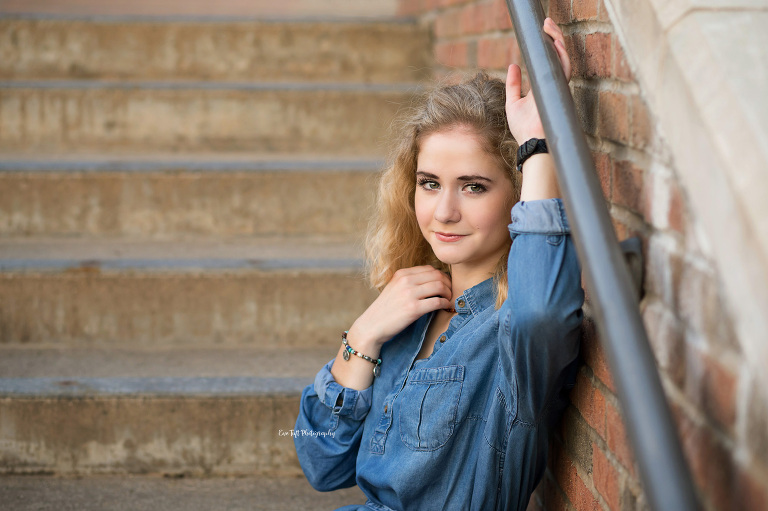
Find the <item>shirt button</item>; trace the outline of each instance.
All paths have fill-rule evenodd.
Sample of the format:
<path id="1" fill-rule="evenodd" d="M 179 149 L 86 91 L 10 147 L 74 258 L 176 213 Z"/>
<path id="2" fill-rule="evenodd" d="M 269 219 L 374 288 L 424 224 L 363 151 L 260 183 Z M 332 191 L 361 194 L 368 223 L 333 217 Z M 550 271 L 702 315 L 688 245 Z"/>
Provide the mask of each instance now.
<path id="1" fill-rule="evenodd" d="M 465 300 L 461 299 L 458 302 L 458 303 L 459 308 L 463 308 L 467 305 L 466 304 Z"/>
<path id="2" fill-rule="evenodd" d="M 384 413 L 387 413 L 388 409 L 388 405 L 386 404 L 385 403 L 384 409 Z"/>
<path id="3" fill-rule="evenodd" d="M 442 335 L 439 339 L 440 342 L 443 343 L 445 342 L 447 338 L 446 335 Z"/>

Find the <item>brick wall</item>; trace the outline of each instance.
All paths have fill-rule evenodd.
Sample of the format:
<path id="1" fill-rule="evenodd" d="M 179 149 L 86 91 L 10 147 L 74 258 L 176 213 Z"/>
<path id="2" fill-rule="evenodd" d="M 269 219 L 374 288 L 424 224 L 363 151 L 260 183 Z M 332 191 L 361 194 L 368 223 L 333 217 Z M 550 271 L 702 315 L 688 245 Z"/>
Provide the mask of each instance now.
<path id="1" fill-rule="evenodd" d="M 642 313 L 685 453 L 705 510 L 768 510 L 768 413 L 743 374 L 745 365 L 727 311 L 736 304 L 725 304 L 719 276 L 705 249 L 706 242 L 690 212 L 662 136 L 658 131 L 616 35 L 603 0 L 553 0 L 544 3 L 545 11 L 563 28 L 574 67 L 572 91 L 619 240 L 636 235 L 643 240 L 646 269 Z M 552 437 L 549 468 L 528 507 L 532 510 L 628 510 L 648 508 L 622 418 L 621 406 L 594 325 L 588 318 L 582 348 L 585 361 L 560 430 Z M 504 0 L 400 0 L 400 15 L 417 16 L 432 27 L 438 76 L 485 67 L 502 77 L 509 62 L 522 63 Z"/>

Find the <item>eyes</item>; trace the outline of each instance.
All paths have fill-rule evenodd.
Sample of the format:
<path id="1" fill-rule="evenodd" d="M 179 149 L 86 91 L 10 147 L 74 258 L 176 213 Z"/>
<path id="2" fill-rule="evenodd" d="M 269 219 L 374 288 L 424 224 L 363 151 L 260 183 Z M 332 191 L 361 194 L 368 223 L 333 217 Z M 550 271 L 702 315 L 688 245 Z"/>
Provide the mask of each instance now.
<path id="1" fill-rule="evenodd" d="M 424 177 L 419 177 L 416 184 L 423 189 L 429 191 L 435 191 L 440 189 L 440 184 L 435 180 Z M 469 182 L 464 185 L 462 189 L 472 194 L 479 194 L 487 191 L 487 187 L 479 183 Z"/>

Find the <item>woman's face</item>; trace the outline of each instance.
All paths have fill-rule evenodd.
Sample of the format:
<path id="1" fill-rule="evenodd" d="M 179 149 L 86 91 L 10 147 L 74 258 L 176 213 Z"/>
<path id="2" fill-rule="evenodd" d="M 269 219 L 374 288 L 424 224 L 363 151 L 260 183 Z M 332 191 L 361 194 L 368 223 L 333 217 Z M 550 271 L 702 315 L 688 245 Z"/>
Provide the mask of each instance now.
<path id="1" fill-rule="evenodd" d="M 454 128 L 426 136 L 422 141 L 417 160 L 415 203 L 415 212 L 422 233 L 439 260 L 452 266 L 452 271 L 457 271 L 457 265 L 465 265 L 467 269 L 492 273 L 508 246 L 509 238 L 507 227 L 512 204 L 513 186 L 502 166 L 483 149 L 476 135 L 467 129 Z"/>

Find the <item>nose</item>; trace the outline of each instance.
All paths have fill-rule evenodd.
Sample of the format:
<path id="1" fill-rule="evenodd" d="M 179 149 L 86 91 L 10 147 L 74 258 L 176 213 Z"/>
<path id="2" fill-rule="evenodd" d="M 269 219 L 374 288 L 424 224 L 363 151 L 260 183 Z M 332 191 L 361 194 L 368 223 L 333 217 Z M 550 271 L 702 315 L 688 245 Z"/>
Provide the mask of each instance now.
<path id="1" fill-rule="evenodd" d="M 459 221 L 461 217 L 459 199 L 453 191 L 449 190 L 446 190 L 440 194 L 434 213 L 434 218 L 441 223 L 455 223 Z"/>

